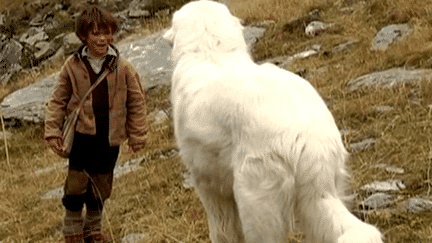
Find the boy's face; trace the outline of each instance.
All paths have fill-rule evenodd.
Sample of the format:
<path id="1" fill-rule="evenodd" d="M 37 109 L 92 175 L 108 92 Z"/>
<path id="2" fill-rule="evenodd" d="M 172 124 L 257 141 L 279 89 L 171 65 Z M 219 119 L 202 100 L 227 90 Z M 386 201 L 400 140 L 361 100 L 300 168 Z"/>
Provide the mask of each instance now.
<path id="1" fill-rule="evenodd" d="M 113 39 L 112 33 L 111 33 L 110 29 L 93 28 L 93 30 L 89 32 L 87 37 L 86 40 L 86 44 L 88 48 L 90 53 L 94 58 L 98 58 L 103 56 L 108 50 L 109 45 L 112 43 Z"/>

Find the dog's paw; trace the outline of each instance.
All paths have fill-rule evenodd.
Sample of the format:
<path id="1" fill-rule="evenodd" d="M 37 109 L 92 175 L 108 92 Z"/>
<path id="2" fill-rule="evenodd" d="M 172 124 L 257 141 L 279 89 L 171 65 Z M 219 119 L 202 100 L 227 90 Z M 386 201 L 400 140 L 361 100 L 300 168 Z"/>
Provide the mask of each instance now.
<path id="1" fill-rule="evenodd" d="M 344 234 L 339 237 L 338 242 L 339 243 L 383 243 L 382 237 L 380 232 L 375 227 L 370 225 L 365 224 L 360 226 L 351 228 L 344 232 Z"/>

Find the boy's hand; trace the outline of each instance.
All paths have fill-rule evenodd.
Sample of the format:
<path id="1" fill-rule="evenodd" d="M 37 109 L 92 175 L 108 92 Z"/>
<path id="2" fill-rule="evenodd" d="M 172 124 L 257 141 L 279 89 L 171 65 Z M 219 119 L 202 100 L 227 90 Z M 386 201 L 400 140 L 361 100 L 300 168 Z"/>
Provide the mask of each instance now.
<path id="1" fill-rule="evenodd" d="M 61 138 L 55 137 L 51 137 L 53 138 L 48 138 L 47 141 L 48 145 L 58 154 L 61 154 L 62 152 L 63 143 Z"/>

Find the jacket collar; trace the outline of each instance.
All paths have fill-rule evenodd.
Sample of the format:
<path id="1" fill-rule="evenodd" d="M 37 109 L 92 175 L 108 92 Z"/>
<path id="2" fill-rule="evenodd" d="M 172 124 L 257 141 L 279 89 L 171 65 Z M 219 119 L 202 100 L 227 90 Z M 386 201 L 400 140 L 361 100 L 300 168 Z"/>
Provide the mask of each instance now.
<path id="1" fill-rule="evenodd" d="M 109 71 L 114 71 L 116 68 L 117 67 L 120 54 L 118 50 L 114 45 L 110 45 L 109 51 L 107 53 L 108 64 L 107 67 L 111 70 Z M 83 55 L 83 51 L 86 46 L 84 45 L 83 45 L 73 54 L 82 61 L 85 56 L 86 58 L 86 55 Z"/>

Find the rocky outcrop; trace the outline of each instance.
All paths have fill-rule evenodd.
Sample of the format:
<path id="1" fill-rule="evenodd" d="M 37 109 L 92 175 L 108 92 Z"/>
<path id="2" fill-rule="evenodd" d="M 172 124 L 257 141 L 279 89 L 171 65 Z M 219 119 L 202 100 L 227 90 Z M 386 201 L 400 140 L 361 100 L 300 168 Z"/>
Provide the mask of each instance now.
<path id="1" fill-rule="evenodd" d="M 64 33 L 73 31 L 74 27 L 74 19 L 77 15 L 78 11 L 64 0 L 64 5 L 60 4 L 52 4 L 47 1 L 36 1 L 29 5 L 29 11 L 35 11 L 34 14 L 28 12 L 27 30 L 23 33 L 16 33 L 16 23 L 13 23 L 14 16 L 10 16 L 0 15 L 0 58 L 1 62 L 0 69 L 0 83 L 8 83 L 13 76 L 23 68 L 30 68 L 38 65 L 54 56 L 65 55 L 72 53 L 81 42 L 70 34 Z M 172 6 L 169 6 L 167 1 L 139 0 L 134 0 L 127 6 L 121 1 L 113 1 L 105 4 L 111 4 L 110 8 L 120 10 L 112 13 L 119 19 L 120 29 L 115 38 L 119 39 L 131 32 L 140 25 L 140 19 L 167 15 L 171 10 Z M 20 21 L 21 25 L 26 21 Z"/>
<path id="2" fill-rule="evenodd" d="M 162 31 L 149 36 L 129 42 L 122 43 L 117 46 L 122 56 L 132 63 L 139 74 L 144 89 L 147 90 L 159 86 L 169 86 L 173 69 L 170 59 L 171 47 L 161 36 L 166 32 Z M 0 105 L 3 110 L 4 117 L 8 125 L 13 126 L 29 122 L 34 123 L 40 123 L 44 121 L 44 111 L 58 75 L 58 73 L 54 73 L 48 77 L 13 93 L 7 96 Z M 265 29 L 254 27 L 245 27 L 244 31 L 248 46 L 252 46 L 255 41 L 264 33 Z M 72 39 L 68 36 L 63 39 Z"/>
<path id="3" fill-rule="evenodd" d="M 430 69 L 407 70 L 399 68 L 394 68 L 388 70 L 367 74 L 352 80 L 348 82 L 348 87 L 350 91 L 356 91 L 362 88 L 375 88 L 380 87 L 389 88 L 394 86 L 399 85 L 427 80 L 432 80 L 432 70 Z"/>

